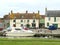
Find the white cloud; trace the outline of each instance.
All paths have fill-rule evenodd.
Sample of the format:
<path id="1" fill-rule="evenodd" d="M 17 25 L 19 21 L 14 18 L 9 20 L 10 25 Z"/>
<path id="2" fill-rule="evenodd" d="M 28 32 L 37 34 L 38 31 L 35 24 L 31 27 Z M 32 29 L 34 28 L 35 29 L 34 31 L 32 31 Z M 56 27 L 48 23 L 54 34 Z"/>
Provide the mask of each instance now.
<path id="1" fill-rule="evenodd" d="M 40 10 L 41 13 L 44 14 L 44 8 L 47 7 L 49 9 L 60 9 L 60 5 L 59 7 L 60 3 L 60 0 L 0 0 L 0 17 L 4 15 L 5 15 L 5 14 L 10 12 L 10 10 L 14 10 L 14 12 L 20 11 L 24 10 L 22 11 L 29 10 L 27 11 L 32 11 L 37 12 L 35 11 Z"/>

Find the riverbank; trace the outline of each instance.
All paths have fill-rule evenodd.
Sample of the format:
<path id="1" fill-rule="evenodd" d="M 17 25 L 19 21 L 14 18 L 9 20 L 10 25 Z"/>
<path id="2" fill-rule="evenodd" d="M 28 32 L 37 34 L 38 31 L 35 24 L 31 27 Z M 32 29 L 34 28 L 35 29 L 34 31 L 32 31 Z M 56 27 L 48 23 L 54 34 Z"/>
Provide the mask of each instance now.
<path id="1" fill-rule="evenodd" d="M 60 45 L 60 39 L 47 39 L 35 38 L 23 38 L 21 39 L 22 38 L 18 39 L 14 38 L 14 39 L 9 38 L 11 39 L 7 38 L 0 38 L 0 45 Z"/>

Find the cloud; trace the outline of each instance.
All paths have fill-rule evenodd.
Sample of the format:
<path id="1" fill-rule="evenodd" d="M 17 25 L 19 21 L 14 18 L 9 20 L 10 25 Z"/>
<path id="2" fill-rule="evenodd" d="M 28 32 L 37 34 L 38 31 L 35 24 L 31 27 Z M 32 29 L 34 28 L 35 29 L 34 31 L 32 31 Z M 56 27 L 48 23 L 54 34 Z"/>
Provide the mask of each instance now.
<path id="1" fill-rule="evenodd" d="M 47 9 L 60 9 L 59 3 L 60 5 L 60 0 L 1 0 L 0 3 L 0 16 L 6 15 L 5 14 L 10 12 L 10 10 L 13 10 L 15 12 L 19 11 L 18 12 L 29 10 L 27 11 L 34 12 L 32 11 L 37 12 L 35 11 L 40 10 L 41 14 L 44 14 L 45 9 L 44 11 L 45 7 L 49 8 Z"/>

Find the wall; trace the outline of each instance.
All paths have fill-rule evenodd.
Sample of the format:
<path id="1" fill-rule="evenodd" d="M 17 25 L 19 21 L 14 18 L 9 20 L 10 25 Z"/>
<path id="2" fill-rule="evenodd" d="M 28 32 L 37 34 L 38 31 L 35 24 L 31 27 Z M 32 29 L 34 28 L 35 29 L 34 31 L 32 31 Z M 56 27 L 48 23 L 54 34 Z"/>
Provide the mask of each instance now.
<path id="1" fill-rule="evenodd" d="M 54 17 L 51 17 L 49 22 L 48 17 L 45 17 L 45 27 L 48 27 L 47 24 L 48 21 L 49 25 L 56 24 L 58 24 L 58 28 L 60 28 L 60 17 L 56 17 L 56 22 L 54 22 Z"/>
<path id="2" fill-rule="evenodd" d="M 10 22 L 10 27 L 13 27 L 13 24 L 16 24 L 16 27 L 20 27 L 22 25 L 20 24 L 26 25 L 26 24 L 30 24 L 30 27 L 32 27 L 32 25 L 33 19 L 29 19 L 29 22 L 29 23 L 27 21 L 28 19 L 16 19 L 16 22 L 13 22 L 14 19 L 11 19 Z M 36 27 L 39 27 L 39 20 L 37 19 L 35 19 Z M 23 22 L 20 21 L 23 20 Z"/>

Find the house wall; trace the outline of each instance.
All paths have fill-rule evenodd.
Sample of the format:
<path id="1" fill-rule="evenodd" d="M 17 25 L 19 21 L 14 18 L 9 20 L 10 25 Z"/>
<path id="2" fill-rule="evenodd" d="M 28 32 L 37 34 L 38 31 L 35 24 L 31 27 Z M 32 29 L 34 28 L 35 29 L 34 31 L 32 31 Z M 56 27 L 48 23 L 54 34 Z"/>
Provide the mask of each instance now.
<path id="1" fill-rule="evenodd" d="M 13 24 L 16 24 L 16 27 L 20 27 L 22 25 L 20 24 L 27 25 L 25 24 L 30 24 L 30 27 L 32 27 L 32 24 L 34 19 L 16 19 L 16 22 L 13 22 L 14 19 L 10 19 L 10 27 L 13 27 Z M 39 27 L 39 20 L 37 19 L 35 19 L 36 27 Z M 29 20 L 29 23 L 26 21 Z M 23 20 L 23 22 L 20 21 Z"/>
<path id="2" fill-rule="evenodd" d="M 41 19 L 40 22 L 41 23 L 45 23 L 45 19 Z"/>
<path id="3" fill-rule="evenodd" d="M 4 20 L 4 28 L 7 28 L 8 26 L 8 22 L 10 27 L 10 20 L 8 19 L 9 20 Z"/>
<path id="4" fill-rule="evenodd" d="M 56 17 L 56 22 L 54 22 L 54 17 L 50 17 L 50 19 L 49 21 L 49 17 L 45 17 L 45 27 L 48 28 L 47 23 L 49 23 L 49 25 L 56 24 L 58 24 L 58 28 L 60 28 L 60 17 Z"/>

